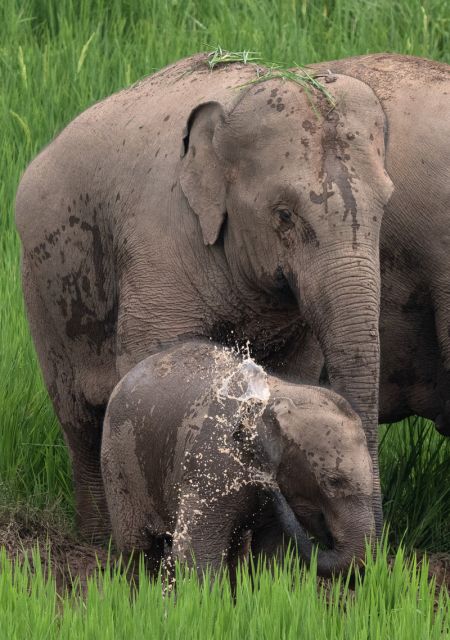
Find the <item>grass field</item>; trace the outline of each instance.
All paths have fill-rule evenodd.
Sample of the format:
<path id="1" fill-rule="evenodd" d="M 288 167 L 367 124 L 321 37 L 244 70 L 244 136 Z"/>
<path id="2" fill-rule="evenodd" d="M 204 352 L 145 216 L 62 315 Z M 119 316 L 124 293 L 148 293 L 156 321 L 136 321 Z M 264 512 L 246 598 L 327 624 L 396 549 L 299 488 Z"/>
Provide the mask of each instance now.
<path id="1" fill-rule="evenodd" d="M 317 583 L 315 571 L 302 571 L 297 560 L 275 568 L 273 574 L 266 569 L 257 570 L 253 583 L 247 571 L 242 571 L 237 582 L 235 603 L 227 580 L 216 580 L 210 589 L 201 587 L 194 576 L 179 571 L 176 580 L 176 596 L 162 597 L 162 583 L 149 583 L 141 573 L 139 589 L 130 597 L 129 585 L 119 571 L 113 569 L 89 580 L 82 594 L 76 584 L 71 594 L 57 595 L 54 580 L 44 577 L 38 554 L 33 555 L 34 570 L 28 562 L 18 571 L 14 571 L 5 554 L 0 554 L 0 616 L 2 637 L 12 640 L 21 640 L 25 638 L 127 640 L 131 638 L 227 640 L 301 639 L 306 640 L 435 640 L 450 637 L 450 598 L 447 590 L 437 591 L 433 581 L 429 582 L 426 562 L 419 566 L 414 558 L 410 561 L 405 560 L 402 550 L 398 551 L 389 575 L 386 568 L 386 550 L 381 549 L 375 562 L 368 559 L 364 580 L 357 578 L 353 589 L 349 589 L 348 579 L 337 579 L 333 584 Z"/>
<path id="2" fill-rule="evenodd" d="M 288 65 L 305 63 L 376 51 L 396 51 L 450 62 L 448 0 L 2 0 L 0 4 L 0 509 L 8 511 L 12 504 L 32 505 L 35 510 L 57 504 L 57 509 L 73 513 L 69 461 L 40 375 L 24 316 L 19 280 L 19 243 L 13 225 L 13 199 L 22 170 L 40 149 L 78 113 L 95 101 L 149 74 L 167 63 L 196 51 L 214 48 L 218 44 L 231 50 L 259 51 L 263 59 Z M 432 426 L 417 419 L 382 431 L 381 466 L 385 493 L 385 511 L 396 543 L 403 538 L 407 546 L 450 552 L 450 444 L 435 434 Z M 119 603 L 126 587 L 120 584 L 117 591 L 107 590 L 107 598 L 100 606 L 98 591 L 93 586 L 84 621 L 75 624 L 94 624 L 96 603 L 102 608 L 98 620 L 112 602 Z M 349 625 L 359 625 L 358 607 L 362 610 L 372 597 L 377 600 L 376 582 L 364 586 L 344 616 Z M 50 599 L 48 608 L 38 602 L 51 588 L 40 583 L 31 590 L 36 616 L 54 616 Z M 25 582 L 17 583 L 11 607 L 24 607 Z M 64 601 L 62 623 L 70 631 L 73 613 Z M 320 622 L 324 603 L 311 599 L 311 610 Z M 266 587 L 265 595 L 253 602 L 263 612 L 271 597 Z M 394 637 L 382 634 L 383 624 L 395 624 L 396 614 L 383 623 L 370 637 Z M 322 623 L 339 625 L 338 608 Z M 4 570 L 0 587 L 8 594 L 8 571 Z M 167 619 L 176 627 L 180 608 Z M 419 633 L 417 625 L 410 637 L 435 637 Z M 336 637 L 346 637 L 343 622 Z M 394 612 L 395 594 L 389 605 Z M 241 611 L 250 605 L 249 595 Z"/>

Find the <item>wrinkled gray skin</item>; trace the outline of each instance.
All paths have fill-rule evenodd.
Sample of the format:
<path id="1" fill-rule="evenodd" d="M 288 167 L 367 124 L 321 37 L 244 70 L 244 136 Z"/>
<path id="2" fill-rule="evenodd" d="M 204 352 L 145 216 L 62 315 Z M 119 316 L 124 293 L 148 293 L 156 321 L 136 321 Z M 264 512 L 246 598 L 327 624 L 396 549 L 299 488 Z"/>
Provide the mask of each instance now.
<path id="1" fill-rule="evenodd" d="M 145 359 L 131 370 L 115 387 L 106 411 L 101 453 L 102 472 L 114 539 L 119 550 L 127 555 L 134 549 L 146 552 L 149 566 L 155 570 L 163 554 L 164 541 L 172 541 L 172 558 L 192 562 L 193 553 L 200 573 L 209 565 L 216 571 L 223 562 L 233 568 L 249 530 L 256 536 L 259 528 L 277 527 L 271 495 L 275 497 L 278 508 L 285 503 L 294 514 L 293 527 L 288 533 L 296 537 L 301 554 L 309 561 L 312 546 L 297 524 L 296 519 L 313 533 L 327 534 L 331 549 L 318 551 L 318 571 L 322 576 L 348 569 L 353 558 L 360 559 L 364 556 L 365 542 L 375 531 L 372 504 L 372 468 L 361 420 L 346 401 L 332 391 L 315 387 L 292 384 L 272 376 L 267 377 L 261 368 L 229 351 L 199 342 L 191 342 Z"/>
<path id="2" fill-rule="evenodd" d="M 414 414 L 434 420 L 441 434 L 450 435 L 450 244 L 450 66 L 413 57 L 382 54 L 358 57 L 312 66 L 316 70 L 328 68 L 337 73 L 344 73 L 368 83 L 377 96 L 387 117 L 386 156 L 386 169 L 396 188 L 384 212 L 381 234 L 381 301 L 380 326 L 381 358 L 379 416 L 380 422 L 392 422 Z"/>
<path id="3" fill-rule="evenodd" d="M 227 345 L 249 339 L 255 359 L 277 374 L 315 383 L 323 363 L 305 322 L 320 342 L 333 388 L 344 394 L 362 418 L 374 467 L 375 498 L 379 505 L 377 438 L 379 363 L 379 234 L 383 211 L 393 188 L 384 168 L 386 117 L 370 86 L 346 75 L 333 76 L 326 86 L 338 103 L 333 110 L 321 94 L 311 90 L 311 99 L 297 83 L 276 79 L 241 87 L 256 78 L 254 66 L 234 63 L 209 71 L 201 54 L 181 61 L 88 109 L 71 123 L 30 165 L 19 184 L 15 215 L 23 246 L 23 285 L 29 321 L 45 380 L 63 429 L 72 459 L 79 527 L 86 536 L 100 538 L 109 532 L 99 461 L 103 415 L 110 393 L 120 378 L 143 358 L 184 338 L 205 336 Z"/>

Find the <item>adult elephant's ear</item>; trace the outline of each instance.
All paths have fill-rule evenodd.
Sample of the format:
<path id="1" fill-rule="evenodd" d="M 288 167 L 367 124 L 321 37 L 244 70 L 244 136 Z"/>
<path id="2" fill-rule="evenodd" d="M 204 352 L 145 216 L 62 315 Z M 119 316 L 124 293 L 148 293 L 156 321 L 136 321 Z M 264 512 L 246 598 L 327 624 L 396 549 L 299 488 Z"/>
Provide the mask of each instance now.
<path id="1" fill-rule="evenodd" d="M 216 102 L 207 102 L 196 107 L 190 114 L 183 137 L 182 158 L 180 181 L 181 187 L 188 201 L 190 206 L 199 218 L 205 245 L 211 245 L 216 242 L 226 215 L 225 197 L 226 193 L 225 173 L 223 163 L 214 150 L 213 140 L 216 126 L 224 120 L 224 113 L 221 105 Z"/>

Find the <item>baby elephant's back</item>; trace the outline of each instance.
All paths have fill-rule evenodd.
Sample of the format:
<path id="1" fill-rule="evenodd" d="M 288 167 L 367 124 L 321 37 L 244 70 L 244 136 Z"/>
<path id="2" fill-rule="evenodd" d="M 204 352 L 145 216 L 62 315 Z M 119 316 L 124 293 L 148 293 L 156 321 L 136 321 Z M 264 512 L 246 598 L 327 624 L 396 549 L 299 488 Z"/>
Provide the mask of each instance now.
<path id="1" fill-rule="evenodd" d="M 125 375 L 112 392 L 105 416 L 102 447 L 102 456 L 122 464 L 127 460 L 126 467 L 139 469 L 146 484 L 155 484 L 158 479 L 165 478 L 166 483 L 176 483 L 183 460 L 184 452 L 188 450 L 201 429 L 205 416 L 221 382 L 234 358 L 231 354 L 218 349 L 205 342 L 189 342 L 146 358 Z"/>

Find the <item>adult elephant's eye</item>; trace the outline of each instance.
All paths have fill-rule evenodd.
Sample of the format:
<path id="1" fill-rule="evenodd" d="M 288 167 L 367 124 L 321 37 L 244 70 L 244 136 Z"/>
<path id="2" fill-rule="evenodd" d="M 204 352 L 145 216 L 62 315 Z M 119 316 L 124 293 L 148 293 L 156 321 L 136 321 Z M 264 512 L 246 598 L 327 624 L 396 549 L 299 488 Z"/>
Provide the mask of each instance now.
<path id="1" fill-rule="evenodd" d="M 292 218 L 292 213 L 290 210 L 286 209 L 277 209 L 277 213 L 279 217 L 282 222 L 290 222 Z"/>

